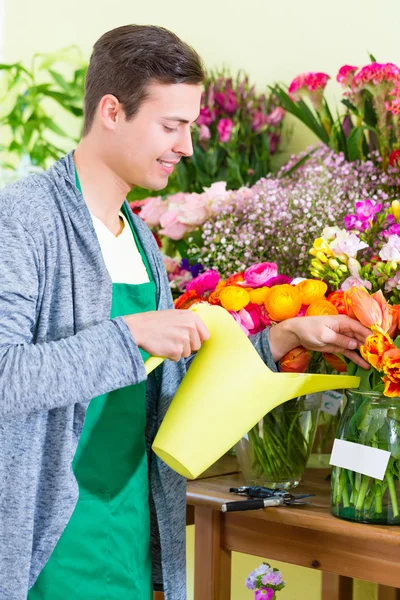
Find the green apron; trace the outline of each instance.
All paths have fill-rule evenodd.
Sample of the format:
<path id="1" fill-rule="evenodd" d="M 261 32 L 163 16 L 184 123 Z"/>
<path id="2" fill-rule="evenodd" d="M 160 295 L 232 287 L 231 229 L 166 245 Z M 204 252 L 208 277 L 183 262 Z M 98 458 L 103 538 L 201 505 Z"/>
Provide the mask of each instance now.
<path id="1" fill-rule="evenodd" d="M 150 537 L 150 520 L 148 500 L 148 470 L 145 440 L 146 410 L 146 381 L 136 385 L 123 388 L 93 399 L 89 404 L 83 430 L 73 463 L 73 470 L 79 486 L 79 499 L 69 522 L 44 569 L 28 595 L 28 600 L 152 600 Z M 150 282 L 138 285 L 113 283 L 111 317 L 156 310 L 156 289 L 147 260 L 128 214 L 126 214 L 149 276 Z M 144 361 L 150 356 L 140 349 Z"/>

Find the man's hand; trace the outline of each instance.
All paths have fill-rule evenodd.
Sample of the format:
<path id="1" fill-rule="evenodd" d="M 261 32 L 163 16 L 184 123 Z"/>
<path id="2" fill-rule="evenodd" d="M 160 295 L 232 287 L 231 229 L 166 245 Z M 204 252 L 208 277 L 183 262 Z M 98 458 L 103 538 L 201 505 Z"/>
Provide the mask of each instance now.
<path id="1" fill-rule="evenodd" d="M 270 330 L 270 346 L 275 363 L 291 349 L 298 346 L 302 346 L 310 350 L 331 353 L 340 353 L 362 367 L 367 369 L 371 366 L 359 356 L 354 350 L 358 348 L 364 343 L 367 336 L 371 334 L 370 330 L 357 321 L 345 315 L 332 316 L 301 317 L 287 320 L 274 326 Z"/>
<path id="2" fill-rule="evenodd" d="M 185 358 L 200 349 L 202 342 L 210 338 L 208 329 L 199 316 L 189 310 L 167 310 L 140 313 L 126 316 L 125 320 L 138 346 L 153 356 L 165 357 L 175 361 Z"/>

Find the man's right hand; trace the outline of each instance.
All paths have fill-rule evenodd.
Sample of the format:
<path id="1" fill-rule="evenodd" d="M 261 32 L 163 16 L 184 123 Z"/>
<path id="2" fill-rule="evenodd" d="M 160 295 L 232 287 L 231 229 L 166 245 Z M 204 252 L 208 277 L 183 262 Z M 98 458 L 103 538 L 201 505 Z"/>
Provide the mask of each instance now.
<path id="1" fill-rule="evenodd" d="M 189 356 L 201 348 L 202 343 L 208 339 L 210 335 L 208 329 L 199 316 L 189 310 L 167 310 L 163 311 L 153 311 L 129 315 L 124 318 L 138 346 L 153 356 L 164 357 L 176 361 Z"/>

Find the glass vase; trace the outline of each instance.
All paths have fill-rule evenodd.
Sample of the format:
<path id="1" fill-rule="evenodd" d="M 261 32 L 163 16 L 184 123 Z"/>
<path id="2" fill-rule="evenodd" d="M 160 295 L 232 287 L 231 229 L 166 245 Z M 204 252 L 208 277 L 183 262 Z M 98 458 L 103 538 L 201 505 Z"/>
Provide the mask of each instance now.
<path id="1" fill-rule="evenodd" d="M 342 519 L 364 523 L 387 524 L 399 525 L 400 467 L 400 398 L 389 398 L 379 393 L 352 391 L 346 391 L 347 402 L 339 423 L 336 438 L 388 451 L 391 453 L 388 465 L 383 480 L 375 479 L 364 474 L 338 467 L 332 467 L 332 497 L 331 510 L 333 515 Z"/>
<path id="2" fill-rule="evenodd" d="M 283 489 L 294 488 L 299 484 L 308 460 L 313 443 L 321 397 L 319 393 L 300 397 L 289 401 L 272 410 L 235 445 L 236 452 L 240 467 L 247 485 L 260 486 Z"/>

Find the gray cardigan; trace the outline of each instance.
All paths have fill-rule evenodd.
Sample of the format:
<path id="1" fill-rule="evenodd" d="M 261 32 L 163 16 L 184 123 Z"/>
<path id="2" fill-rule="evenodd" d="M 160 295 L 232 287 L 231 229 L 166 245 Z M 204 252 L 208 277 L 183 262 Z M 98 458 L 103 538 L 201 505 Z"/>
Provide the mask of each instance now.
<path id="1" fill-rule="evenodd" d="M 112 287 L 88 209 L 76 186 L 73 157 L 70 153 L 44 173 L 32 175 L 9 186 L 0 194 L 0 600 L 26 600 L 27 594 L 50 556 L 72 513 L 77 500 L 78 490 L 71 466 L 90 399 L 115 389 L 138 383 L 147 377 L 139 350 L 123 318 L 110 319 Z M 186 371 L 185 362 L 165 361 L 147 380 L 147 438 L 149 457 L 150 498 L 152 535 L 153 577 L 155 589 L 164 589 L 166 600 L 185 600 L 185 481 L 150 451 L 151 442 Z M 174 308 L 161 256 L 151 233 L 141 220 L 133 216 L 135 227 L 146 252 L 157 287 L 157 305 L 159 310 Z M 258 351 L 270 368 L 275 369 L 269 350 L 267 331 L 252 338 Z"/>

